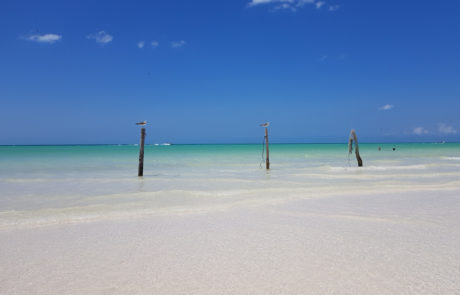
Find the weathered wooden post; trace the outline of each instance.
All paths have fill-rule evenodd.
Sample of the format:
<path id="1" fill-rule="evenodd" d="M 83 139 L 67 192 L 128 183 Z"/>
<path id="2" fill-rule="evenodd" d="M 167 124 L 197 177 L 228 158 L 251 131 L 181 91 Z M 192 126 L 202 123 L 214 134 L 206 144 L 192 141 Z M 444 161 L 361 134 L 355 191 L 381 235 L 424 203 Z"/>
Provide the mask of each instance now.
<path id="1" fill-rule="evenodd" d="M 139 156 L 138 175 L 139 177 L 142 176 L 143 176 L 143 172 L 144 154 L 144 145 L 145 141 L 146 129 L 143 127 L 142 126 L 141 130 L 140 151 Z M 136 125 L 143 126 L 145 126 L 147 123 L 147 121 L 143 121 L 143 122 L 136 123 Z"/>
<path id="2" fill-rule="evenodd" d="M 357 137 L 356 133 L 354 129 L 352 129 L 350 133 L 348 145 L 348 150 L 350 155 L 351 154 L 353 149 L 353 140 L 355 143 L 355 151 L 356 157 L 358 164 L 359 168 L 363 166 L 363 163 L 359 153 L 359 149 Z"/>
<path id="3" fill-rule="evenodd" d="M 146 130 L 145 128 L 141 128 L 141 139 L 140 146 L 139 161 L 138 172 L 138 176 L 143 176 L 143 171 L 144 153 L 144 146 Z"/>
<path id="4" fill-rule="evenodd" d="M 265 135 L 266 153 L 266 169 L 268 170 L 270 169 L 269 154 L 269 148 L 268 131 L 268 127 L 270 123 L 268 122 L 262 124 L 259 126 L 265 127 Z"/>
<path id="5" fill-rule="evenodd" d="M 266 169 L 268 170 L 270 169 L 269 152 L 269 148 L 268 133 L 268 129 L 266 126 L 265 131 L 266 148 Z"/>

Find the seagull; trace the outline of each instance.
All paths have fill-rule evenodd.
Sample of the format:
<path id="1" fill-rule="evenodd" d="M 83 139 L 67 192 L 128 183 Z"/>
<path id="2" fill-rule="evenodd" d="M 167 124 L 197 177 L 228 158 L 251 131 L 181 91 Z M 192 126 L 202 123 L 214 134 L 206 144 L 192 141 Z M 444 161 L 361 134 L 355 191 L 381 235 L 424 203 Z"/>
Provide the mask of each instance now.
<path id="1" fill-rule="evenodd" d="M 143 126 L 145 126 L 147 123 L 147 121 L 144 121 L 136 123 L 136 125 Z"/>
<path id="2" fill-rule="evenodd" d="M 268 127 L 270 124 L 270 122 L 266 122 L 262 124 L 259 125 L 263 127 Z"/>

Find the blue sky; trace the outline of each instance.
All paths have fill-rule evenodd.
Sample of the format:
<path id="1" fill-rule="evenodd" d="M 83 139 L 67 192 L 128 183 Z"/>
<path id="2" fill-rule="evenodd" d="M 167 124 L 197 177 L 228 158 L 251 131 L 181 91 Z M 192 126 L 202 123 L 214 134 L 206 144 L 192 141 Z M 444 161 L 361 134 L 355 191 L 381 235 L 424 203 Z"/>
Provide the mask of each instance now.
<path id="1" fill-rule="evenodd" d="M 273 142 L 346 142 L 350 128 L 355 128 L 362 142 L 423 141 L 460 141 L 460 3 L 456 1 L 373 1 L 317 0 L 147 1 L 41 1 L 2 0 L 0 9 L 0 144 L 136 143 L 140 132 L 133 122 L 149 120 L 147 142 L 202 143 L 237 143 L 260 142 L 264 135 L 259 123 L 271 121 L 270 135 Z"/>

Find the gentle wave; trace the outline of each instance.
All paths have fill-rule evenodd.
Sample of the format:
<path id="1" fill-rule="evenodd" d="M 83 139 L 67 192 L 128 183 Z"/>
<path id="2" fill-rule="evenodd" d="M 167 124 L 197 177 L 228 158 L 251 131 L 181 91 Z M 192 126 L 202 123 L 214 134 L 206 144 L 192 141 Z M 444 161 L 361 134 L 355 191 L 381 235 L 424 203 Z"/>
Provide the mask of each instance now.
<path id="1" fill-rule="evenodd" d="M 460 161 L 460 157 L 441 157 L 441 159 L 446 160 L 453 160 Z"/>
<path id="2" fill-rule="evenodd" d="M 404 166 L 372 166 L 356 167 L 332 166 L 328 166 L 329 169 L 333 171 L 342 171 L 353 170 L 357 170 L 361 171 L 362 170 L 367 171 L 365 170 L 372 171 L 383 171 L 404 170 L 422 170 L 427 169 L 427 165 L 408 165 Z"/>

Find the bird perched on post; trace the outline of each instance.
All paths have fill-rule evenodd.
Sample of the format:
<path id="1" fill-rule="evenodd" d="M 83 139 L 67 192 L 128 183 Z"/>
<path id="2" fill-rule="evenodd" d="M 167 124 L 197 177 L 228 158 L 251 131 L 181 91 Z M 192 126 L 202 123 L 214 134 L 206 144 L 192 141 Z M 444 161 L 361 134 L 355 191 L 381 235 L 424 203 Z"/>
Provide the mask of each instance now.
<path id="1" fill-rule="evenodd" d="M 266 123 L 260 124 L 260 126 L 265 127 L 267 127 L 271 124 L 268 122 L 264 122 Z"/>
<path id="2" fill-rule="evenodd" d="M 137 122 L 136 125 L 141 126 L 145 126 L 147 123 L 147 121 L 143 121 L 141 122 Z"/>

